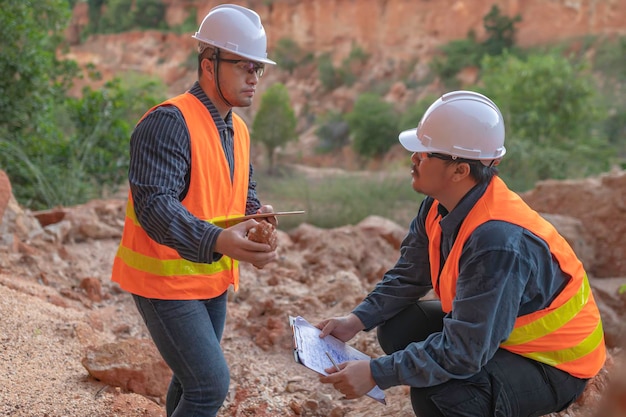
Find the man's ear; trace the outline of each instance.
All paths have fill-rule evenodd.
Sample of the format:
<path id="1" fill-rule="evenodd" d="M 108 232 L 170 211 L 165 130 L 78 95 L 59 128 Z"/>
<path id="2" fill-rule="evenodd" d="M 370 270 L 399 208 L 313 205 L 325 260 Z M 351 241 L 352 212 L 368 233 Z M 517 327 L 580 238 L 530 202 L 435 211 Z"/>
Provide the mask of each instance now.
<path id="1" fill-rule="evenodd" d="M 453 180 L 455 181 L 459 181 L 469 176 L 471 171 L 469 163 L 463 162 L 455 164 L 455 168 Z"/>
<path id="2" fill-rule="evenodd" d="M 211 79 L 213 79 L 214 75 L 214 61 L 211 60 L 207 58 L 206 58 L 202 60 L 201 64 L 203 72 L 207 74 L 207 76 Z"/>

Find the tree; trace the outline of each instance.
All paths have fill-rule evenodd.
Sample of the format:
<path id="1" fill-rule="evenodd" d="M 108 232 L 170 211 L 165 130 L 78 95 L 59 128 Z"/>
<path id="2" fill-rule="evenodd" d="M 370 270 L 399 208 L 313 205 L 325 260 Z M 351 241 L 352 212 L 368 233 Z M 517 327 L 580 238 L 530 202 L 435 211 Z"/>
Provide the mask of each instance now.
<path id="1" fill-rule="evenodd" d="M 584 66 L 571 63 L 567 58 L 555 53 L 542 55 L 534 54 L 524 60 L 506 53 L 497 58 L 484 56 L 482 79 L 486 95 L 493 99 L 502 111 L 507 131 L 507 154 L 501 166 L 502 175 L 510 177 L 510 183 L 518 190 L 531 188 L 536 181 L 549 178 L 561 179 L 579 177 L 599 173 L 608 169 L 613 153 L 604 132 L 600 128 L 605 113 L 596 96 L 594 82 Z"/>
<path id="2" fill-rule="evenodd" d="M 390 103 L 386 102 L 377 95 L 372 93 L 364 93 L 357 98 L 353 110 L 346 117 L 348 123 L 350 127 L 353 138 L 353 146 L 358 155 L 369 157 L 379 156 L 385 153 L 391 146 L 397 142 L 398 128 L 398 117 Z"/>
<path id="3" fill-rule="evenodd" d="M 77 72 L 76 62 L 57 59 L 57 52 L 63 45 L 63 32 L 70 16 L 67 0 L 44 0 L 37 2 L 18 0 L 4 0 L 0 17 L 0 40 L 3 53 L 0 57 L 0 166 L 9 175 L 16 198 L 21 204 L 34 209 L 49 208 L 58 205 L 75 205 L 101 196 L 105 189 L 118 186 L 128 170 L 128 142 L 132 126 L 145 110 L 159 101 L 151 95 L 155 89 L 146 88 L 145 77 L 136 89 L 122 87 L 120 80 L 114 80 L 95 91 L 87 88 L 79 98 L 69 97 L 67 93 L 70 83 Z M 141 112 L 134 106 L 142 106 Z"/>
<path id="4" fill-rule="evenodd" d="M 453 40 L 439 48 L 441 54 L 434 57 L 430 64 L 431 69 L 438 75 L 446 86 L 451 89 L 457 89 L 460 83 L 456 75 L 463 69 L 469 67 L 476 67 L 480 68 L 483 56 L 488 55 L 496 56 L 501 54 L 505 51 L 520 53 L 514 45 L 516 31 L 515 24 L 521 21 L 520 14 L 512 18 L 501 15 L 498 5 L 493 5 L 488 14 L 483 17 L 483 23 L 487 36 L 483 42 L 479 43 L 473 30 L 469 31 L 465 39 Z"/>
<path id="5" fill-rule="evenodd" d="M 335 152 L 344 146 L 349 143 L 350 127 L 340 112 L 332 111 L 325 114 L 320 115 L 317 122 L 318 124 L 315 133 L 319 140 L 319 144 L 316 150 L 321 153 L 326 153 Z"/>
<path id="6" fill-rule="evenodd" d="M 3 0 L 0 16 L 0 75 L 0 162 L 0 168 L 6 171 L 14 186 L 14 192 L 19 199 L 37 186 L 43 195 L 48 192 L 45 184 L 53 175 L 34 175 L 37 165 L 29 155 L 37 155 L 48 164 L 54 159 L 48 156 L 49 149 L 59 155 L 64 151 L 62 131 L 58 127 L 53 113 L 63 102 L 70 80 L 76 73 L 76 66 L 73 62 L 58 60 L 56 53 L 62 42 L 62 32 L 70 17 L 70 11 L 66 0 L 40 0 L 36 5 L 29 1 L 17 0 Z M 42 138 L 59 145 L 50 147 Z"/>
<path id="7" fill-rule="evenodd" d="M 282 38 L 277 41 L 273 54 L 277 63 L 280 68 L 285 70 L 292 74 L 295 69 L 299 66 L 312 60 L 312 54 L 306 53 L 302 49 L 292 38 Z"/>
<path id="8" fill-rule="evenodd" d="M 284 145 L 288 142 L 297 138 L 296 133 L 296 120 L 295 113 L 290 104 L 290 100 L 286 86 L 281 83 L 275 83 L 267 89 L 265 93 L 262 95 L 259 109 L 254 119 L 252 129 L 253 139 L 263 143 L 266 149 L 268 157 L 268 172 L 270 175 L 274 174 L 275 164 L 275 150 L 279 147 Z"/>
<path id="9" fill-rule="evenodd" d="M 36 6 L 29 1 L 19 0 L 3 0 L 0 16 L 0 89 L 0 129 L 5 131 L 3 136 L 8 135 L 17 140 L 44 130 L 54 130 L 54 120 L 48 119 L 49 111 L 64 95 L 70 79 L 76 74 L 76 67 L 72 62 L 57 60 L 56 52 L 62 41 L 62 30 L 69 21 L 70 13 L 67 0 L 42 0 L 37 2 Z"/>
<path id="10" fill-rule="evenodd" d="M 488 14 L 483 17 L 483 25 L 489 37 L 483 43 L 485 53 L 492 55 L 500 55 L 504 50 L 509 50 L 514 46 L 516 31 L 515 24 L 522 20 L 521 15 L 517 15 L 513 18 L 501 15 L 498 5 L 493 5 Z"/>

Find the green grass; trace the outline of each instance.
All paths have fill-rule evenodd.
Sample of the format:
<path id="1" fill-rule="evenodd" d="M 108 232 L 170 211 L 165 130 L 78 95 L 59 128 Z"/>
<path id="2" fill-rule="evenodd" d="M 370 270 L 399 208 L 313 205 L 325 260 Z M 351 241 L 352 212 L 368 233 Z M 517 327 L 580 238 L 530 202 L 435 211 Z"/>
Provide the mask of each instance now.
<path id="1" fill-rule="evenodd" d="M 280 218 L 280 230 L 289 230 L 305 222 L 321 228 L 333 228 L 345 225 L 354 225 L 370 215 L 378 215 L 394 221 L 400 225 L 408 227 L 409 222 L 416 214 L 423 196 L 412 189 L 410 175 L 366 173 L 346 173 L 311 177 L 307 178 L 304 174 L 289 172 L 291 173 L 270 177 L 263 173 L 255 174 L 257 182 L 257 190 L 259 197 L 264 204 L 271 204 L 276 211 L 306 210 L 305 214 Z"/>

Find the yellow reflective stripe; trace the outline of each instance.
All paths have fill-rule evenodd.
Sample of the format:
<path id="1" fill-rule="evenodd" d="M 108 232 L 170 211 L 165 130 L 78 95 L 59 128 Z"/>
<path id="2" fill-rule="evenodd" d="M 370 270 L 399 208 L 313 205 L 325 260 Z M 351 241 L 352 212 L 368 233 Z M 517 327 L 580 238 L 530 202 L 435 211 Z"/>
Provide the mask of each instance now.
<path id="1" fill-rule="evenodd" d="M 174 276 L 197 275 L 208 275 L 217 273 L 223 271 L 231 270 L 233 263 L 229 257 L 224 256 L 217 262 L 209 263 L 196 263 L 183 259 L 163 260 L 152 258 L 134 251 L 121 245 L 118 250 L 117 255 L 129 266 L 138 270 L 159 276 Z"/>
<path id="2" fill-rule="evenodd" d="M 137 226 L 141 227 L 137 219 L 133 204 L 129 199 L 126 208 L 126 216 Z M 217 223 L 221 222 L 223 223 L 227 220 L 235 222 L 238 217 L 243 217 L 243 215 L 236 215 L 232 217 L 226 216 L 219 216 L 209 220 L 206 220 L 210 223 Z"/>
<path id="3" fill-rule="evenodd" d="M 539 338 L 551 333 L 558 329 L 575 317 L 585 306 L 588 301 L 590 293 L 590 287 L 586 273 L 581 286 L 575 295 L 564 304 L 541 318 L 514 329 L 507 340 L 500 345 L 503 346 L 511 346 L 523 344 Z"/>
<path id="4" fill-rule="evenodd" d="M 233 222 L 233 224 L 235 224 L 241 222 L 241 221 L 237 219 L 244 217 L 244 215 L 233 215 L 231 216 L 219 216 L 214 218 L 209 221 L 212 223 L 220 223 Z"/>
<path id="5" fill-rule="evenodd" d="M 131 200 L 128 200 L 128 202 L 126 206 L 126 217 L 132 220 L 135 225 L 139 225 L 139 223 L 136 217 L 136 212 L 135 214 L 134 206 Z"/>
<path id="6" fill-rule="evenodd" d="M 604 333 L 601 321 L 599 320 L 596 329 L 585 339 L 575 347 L 555 351 L 535 352 L 521 355 L 549 365 L 554 366 L 579 359 L 594 351 L 602 342 Z"/>

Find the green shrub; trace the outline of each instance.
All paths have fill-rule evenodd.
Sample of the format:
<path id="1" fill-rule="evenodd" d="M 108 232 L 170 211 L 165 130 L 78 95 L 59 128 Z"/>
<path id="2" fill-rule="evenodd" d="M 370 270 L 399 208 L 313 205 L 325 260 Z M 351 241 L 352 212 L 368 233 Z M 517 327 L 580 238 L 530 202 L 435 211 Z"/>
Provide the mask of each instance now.
<path id="1" fill-rule="evenodd" d="M 135 26 L 134 17 L 134 12 L 132 0 L 106 0 L 101 17 L 100 33 L 119 33 L 128 31 Z"/>
<path id="2" fill-rule="evenodd" d="M 64 102 L 59 104 L 50 115 L 55 121 L 55 128 L 36 136 L 24 137 L 21 142 L 12 141 L 6 136 L 0 137 L 0 159 L 11 180 L 16 198 L 21 204 L 34 209 L 44 209 L 59 205 L 69 206 L 83 203 L 91 199 L 99 198 L 114 190 L 125 181 L 128 169 L 129 158 L 128 143 L 133 126 L 141 115 L 160 100 L 151 94 L 156 90 L 163 91 L 163 87 L 149 81 L 124 89 L 121 79 L 115 79 L 96 90 L 86 87 L 79 98 L 68 97 Z"/>
<path id="3" fill-rule="evenodd" d="M 268 155 L 268 172 L 273 174 L 275 166 L 275 149 L 289 142 L 297 139 L 296 128 L 296 119 L 294 110 L 291 106 L 288 91 L 285 85 L 281 83 L 275 83 L 268 88 L 261 97 L 261 103 L 258 111 L 255 116 L 252 129 L 252 134 L 253 140 L 264 144 Z"/>
<path id="4" fill-rule="evenodd" d="M 452 41 L 439 48 L 441 54 L 435 56 L 429 65 L 431 70 L 440 77 L 441 81 L 449 88 L 456 88 L 460 85 L 455 76 L 463 69 L 467 67 L 479 67 L 481 58 L 485 54 L 482 45 L 478 44 L 475 39 L 474 34 L 470 33 L 466 39 Z"/>
<path id="5" fill-rule="evenodd" d="M 512 18 L 501 15 L 498 5 L 493 5 L 488 14 L 483 17 L 483 24 L 488 37 L 482 42 L 478 42 L 474 31 L 469 32 L 466 39 L 454 40 L 440 47 L 441 54 L 434 57 L 430 64 L 431 70 L 438 75 L 444 84 L 449 88 L 458 88 L 460 83 L 456 76 L 463 69 L 469 67 L 481 67 L 482 58 L 486 55 L 497 56 L 507 51 L 519 54 L 515 47 L 515 39 L 516 31 L 515 24 L 521 22 L 521 16 L 518 15 Z"/>
<path id="6" fill-rule="evenodd" d="M 502 54 L 506 50 L 512 50 L 515 44 L 516 29 L 514 24 L 521 22 L 521 15 L 517 15 L 512 18 L 500 14 L 500 10 L 497 5 L 493 5 L 488 14 L 483 17 L 483 24 L 487 34 L 487 39 L 482 43 L 483 49 L 486 54 L 494 56 Z"/>
<path id="7" fill-rule="evenodd" d="M 89 24 L 86 29 L 87 33 L 119 33 L 135 29 L 167 29 L 167 25 L 165 20 L 166 6 L 162 0 L 88 0 L 89 12 Z"/>
<path id="8" fill-rule="evenodd" d="M 316 151 L 320 153 L 329 153 L 341 148 L 349 143 L 350 133 L 350 127 L 341 114 L 337 112 L 329 112 L 319 117 L 317 121 L 318 126 L 314 132 L 319 140 L 319 144 Z"/>
<path id="9" fill-rule="evenodd" d="M 135 0 L 134 14 L 134 24 L 141 28 L 151 29 L 164 28 L 168 27 L 165 20 L 166 7 L 162 0 Z"/>
<path id="10" fill-rule="evenodd" d="M 327 53 L 323 53 L 318 59 L 318 68 L 319 78 L 325 90 L 330 91 L 336 89 L 340 84 L 340 79 L 339 75 L 332 62 L 332 57 Z"/>
<path id="11" fill-rule="evenodd" d="M 386 102 L 377 95 L 369 93 L 366 93 L 359 96 L 356 101 L 353 109 L 346 117 L 353 139 L 353 147 L 357 154 L 366 157 L 380 156 L 389 150 L 393 144 L 397 143 L 398 127 L 398 117 L 391 103 Z"/>
<path id="12" fill-rule="evenodd" d="M 352 86 L 357 79 L 357 73 L 360 72 L 360 67 L 366 63 L 369 57 L 368 54 L 359 46 L 353 43 L 349 56 L 344 59 L 339 67 L 333 66 L 331 55 L 327 53 L 321 55 L 318 59 L 318 69 L 320 80 L 325 89 L 329 91 L 334 89 L 342 85 Z"/>
<path id="13" fill-rule="evenodd" d="M 482 65 L 483 69 L 482 78 L 486 95 L 493 99 L 500 108 L 504 117 L 507 133 L 506 144 L 508 151 L 501 166 L 502 175 L 515 184 L 518 190 L 530 189 L 537 180 L 552 178 L 559 179 L 581 177 L 602 172 L 608 169 L 614 157 L 614 152 L 601 128 L 606 112 L 599 103 L 593 79 L 584 66 L 572 63 L 566 58 L 557 54 L 542 55 L 532 54 L 525 60 L 505 53 L 501 58 L 485 56 Z"/>
<path id="14" fill-rule="evenodd" d="M 277 43 L 272 54 L 273 59 L 277 62 L 278 67 L 292 74 L 295 69 L 299 66 L 308 63 L 311 59 L 312 55 L 304 52 L 294 40 L 289 38 L 280 38 Z"/>

